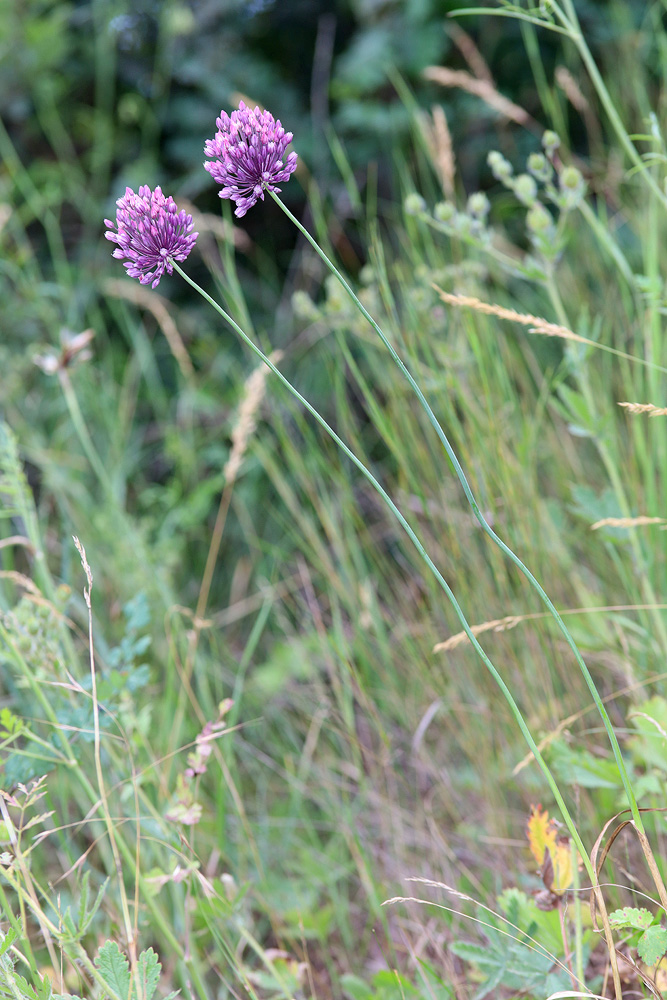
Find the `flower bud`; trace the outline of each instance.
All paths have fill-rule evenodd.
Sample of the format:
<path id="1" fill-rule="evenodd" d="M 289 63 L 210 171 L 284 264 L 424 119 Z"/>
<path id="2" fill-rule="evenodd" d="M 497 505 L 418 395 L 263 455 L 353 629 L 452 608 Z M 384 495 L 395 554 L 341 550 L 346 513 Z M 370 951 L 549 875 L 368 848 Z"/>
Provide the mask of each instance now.
<path id="1" fill-rule="evenodd" d="M 526 220 L 528 228 L 534 235 L 544 236 L 553 225 L 553 221 L 551 216 L 547 209 L 539 201 L 535 201 L 527 214 Z"/>
<path id="2" fill-rule="evenodd" d="M 487 162 L 494 176 L 497 180 L 504 181 L 511 177 L 513 173 L 512 165 L 497 151 L 491 151 L 488 155 Z"/>
<path id="3" fill-rule="evenodd" d="M 546 182 L 550 179 L 552 172 L 552 168 L 547 159 L 542 153 L 534 153 L 529 156 L 527 163 L 527 170 L 539 181 Z"/>
<path id="4" fill-rule="evenodd" d="M 426 208 L 426 202 L 420 195 L 415 192 L 411 192 L 404 200 L 404 209 L 406 214 L 416 216 L 425 212 Z"/>
<path id="5" fill-rule="evenodd" d="M 476 219 L 484 220 L 490 211 L 490 203 L 488 197 L 482 192 L 477 192 L 470 195 L 467 202 L 467 212 Z"/>
<path id="6" fill-rule="evenodd" d="M 559 179 L 562 207 L 566 209 L 571 209 L 577 206 L 584 196 L 586 187 L 584 179 L 580 171 L 575 166 L 567 166 L 561 171 Z"/>
<path id="7" fill-rule="evenodd" d="M 521 174 L 516 179 L 513 186 L 514 191 L 518 199 L 526 206 L 531 206 L 535 201 L 537 194 L 537 186 L 534 178 L 527 174 Z"/>
<path id="8" fill-rule="evenodd" d="M 547 155 L 551 158 L 560 145 L 560 138 L 553 130 L 547 130 L 543 133 L 542 140 L 542 145 Z"/>
<path id="9" fill-rule="evenodd" d="M 451 202 L 443 201 L 436 204 L 434 210 L 434 218 L 438 221 L 444 223 L 450 222 L 455 214 L 455 207 Z"/>

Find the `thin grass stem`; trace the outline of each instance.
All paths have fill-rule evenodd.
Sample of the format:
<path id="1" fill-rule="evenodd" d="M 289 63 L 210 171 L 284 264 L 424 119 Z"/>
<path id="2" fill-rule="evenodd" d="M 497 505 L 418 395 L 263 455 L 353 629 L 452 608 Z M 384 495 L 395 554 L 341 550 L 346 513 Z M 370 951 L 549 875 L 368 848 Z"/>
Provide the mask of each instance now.
<path id="1" fill-rule="evenodd" d="M 519 727 L 547 780 L 564 819 L 582 857 L 590 877 L 593 882 L 596 876 L 585 848 L 551 771 L 541 754 L 520 709 L 507 685 L 475 636 L 451 588 L 429 555 L 415 531 L 383 487 L 366 466 L 338 435 L 322 416 L 277 368 L 273 363 L 214 299 L 205 292 L 176 262 L 172 261 L 174 267 L 187 283 L 206 300 L 242 339 L 255 355 L 267 365 L 291 394 L 301 403 L 369 482 L 398 521 L 447 596 L 468 638 L 501 690 Z"/>
<path id="2" fill-rule="evenodd" d="M 605 708 L 592 677 L 574 640 L 566 625 L 541 584 L 516 554 L 496 533 L 483 515 L 460 463 L 448 438 L 415 379 L 377 323 L 359 300 L 349 284 L 301 223 L 289 210 L 275 193 L 271 192 L 272 197 L 315 250 L 343 287 L 357 308 L 377 333 L 396 364 L 412 388 L 442 444 L 476 518 L 485 532 L 507 557 L 512 560 L 536 591 L 556 622 L 575 658 L 598 709 L 608 735 L 632 813 L 639 828 L 643 829 L 635 796 L 632 790 L 616 736 Z"/>

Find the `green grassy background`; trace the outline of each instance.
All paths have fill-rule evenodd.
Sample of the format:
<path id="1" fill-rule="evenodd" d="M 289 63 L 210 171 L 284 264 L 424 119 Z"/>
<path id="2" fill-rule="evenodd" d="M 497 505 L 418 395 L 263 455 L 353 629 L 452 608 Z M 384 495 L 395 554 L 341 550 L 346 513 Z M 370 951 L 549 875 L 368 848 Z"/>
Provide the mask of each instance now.
<path id="1" fill-rule="evenodd" d="M 666 417 L 627 413 L 620 401 L 665 405 L 664 205 L 647 180 L 664 190 L 664 10 L 660 4 L 575 4 L 616 113 L 646 159 L 643 171 L 633 167 L 571 40 L 511 18 L 446 19 L 451 4 L 322 5 L 230 4 L 217 11 L 174 3 L 133 8 L 101 2 L 72 5 L 31 1 L 2 7 L 0 167 L 0 408 L 2 739 L 3 788 L 12 795 L 0 832 L 7 870 L 0 883 L 5 932 L 14 922 L 16 971 L 35 987 L 46 974 L 57 994 L 102 995 L 75 949 L 92 958 L 106 939 L 131 955 L 128 926 L 162 961 L 161 997 L 176 988 L 186 997 L 473 997 L 491 974 L 460 942 L 493 940 L 467 917 L 488 918 L 474 902 L 406 882 L 411 875 L 436 880 L 494 908 L 501 889 L 541 887 L 524 842 L 530 804 L 554 805 L 534 763 L 514 772 L 528 751 L 506 706 L 469 644 L 433 652 L 461 626 L 397 527 L 360 475 L 272 378 L 247 388 L 255 362 L 176 275 L 140 301 L 101 234 L 125 185 L 155 184 L 196 208 L 200 240 L 186 268 L 267 351 L 281 349 L 280 367 L 365 461 L 414 524 L 473 625 L 514 615 L 534 617 L 480 637 L 539 738 L 588 848 L 625 800 L 605 735 L 571 653 L 526 582 L 479 529 L 433 433 L 381 345 L 270 200 L 255 207 L 236 229 L 201 168 L 203 140 L 238 93 L 264 104 L 292 131 L 301 166 L 283 197 L 346 272 L 418 379 L 458 453 L 488 519 L 540 580 L 566 619 L 607 702 L 642 806 L 662 807 L 667 759 L 665 532 L 661 523 L 590 530 L 600 518 L 665 517 Z M 562 250 L 535 281 L 497 260 L 532 253 L 524 206 L 491 175 L 486 154 L 498 148 L 520 174 L 546 127 L 558 130 L 562 163 L 577 165 L 588 185 L 585 205 L 562 218 Z M 452 131 L 457 209 L 478 188 L 491 200 L 492 245 L 437 231 L 431 210 L 445 195 L 422 125 L 433 104 L 444 107 Z M 424 81 L 422 70 L 435 62 L 474 73 L 452 23 L 467 29 L 499 90 L 530 112 L 527 128 L 508 121 L 477 96 Z M 512 322 L 441 303 L 433 285 L 566 325 L 590 343 L 540 336 Z M 202 814 L 195 826 L 178 822 L 179 786 L 194 740 L 232 698 L 203 775 L 186 784 Z M 613 854 L 610 903 L 641 905 L 637 892 L 654 893 L 636 844 L 628 837 Z M 80 537 L 93 573 L 92 608 L 102 739 L 95 754 L 83 571 L 71 535 Z M 547 996 L 552 984 L 537 965 L 517 983 L 507 972 L 495 995 Z M 63 336 L 94 330 L 89 357 L 63 365 Z M 76 917 L 86 879 L 92 894 L 110 877 L 91 923 Z M 222 531 L 206 602 L 201 589 L 217 518 Z M 562 950 L 549 913 L 534 934 L 561 958 Z M 660 864 L 665 819 L 657 812 L 646 820 Z M 426 200 L 424 217 L 404 211 L 405 196 L 416 191 Z M 450 910 L 384 900 L 426 894 Z M 246 434 L 235 479 L 228 465 L 240 427 Z M 606 987 L 594 955 L 586 972 L 589 986 Z M 6 996 L 24 996 L 6 967 Z M 599 343 L 649 363 L 644 365 L 599 350 Z M 43 775 L 43 799 L 24 786 Z M 47 355 L 61 362 L 55 375 L 43 371 Z M 108 797 L 99 802 L 96 756 Z"/>

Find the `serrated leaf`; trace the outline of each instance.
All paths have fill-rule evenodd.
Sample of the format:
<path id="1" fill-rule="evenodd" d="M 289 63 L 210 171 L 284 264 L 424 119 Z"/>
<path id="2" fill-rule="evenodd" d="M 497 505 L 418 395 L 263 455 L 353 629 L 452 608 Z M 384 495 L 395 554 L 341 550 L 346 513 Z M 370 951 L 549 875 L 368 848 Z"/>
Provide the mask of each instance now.
<path id="1" fill-rule="evenodd" d="M 102 901 L 110 879 L 106 878 L 101 884 L 91 908 L 84 914 L 80 920 L 79 928 L 82 935 L 87 931 Z"/>
<path id="2" fill-rule="evenodd" d="M 667 930 L 661 926 L 657 925 L 648 928 L 638 941 L 637 948 L 639 956 L 647 965 L 651 966 L 655 965 L 667 950 Z"/>
<path id="3" fill-rule="evenodd" d="M 95 959 L 95 964 L 111 989 L 121 997 L 128 997 L 130 989 L 130 975 L 129 962 L 116 943 L 112 941 L 107 941 L 102 945 Z"/>
<path id="4" fill-rule="evenodd" d="M 609 919 L 611 927 L 629 927 L 641 930 L 645 930 L 650 927 L 653 920 L 653 916 L 647 909 L 643 908 L 624 907 L 609 914 Z"/>
<path id="5" fill-rule="evenodd" d="M 17 937 L 16 932 L 10 927 L 5 934 L 0 931 L 0 968 L 7 968 L 7 965 L 3 963 L 6 961 L 11 969 L 14 963 L 12 956 L 7 954 L 9 949 Z"/>
<path id="6" fill-rule="evenodd" d="M 19 734 L 24 727 L 24 722 L 6 707 L 0 710 L 0 737 L 5 737 Z"/>
<path id="7" fill-rule="evenodd" d="M 43 776 L 51 772 L 57 762 L 38 755 L 28 755 L 20 752 L 16 752 L 9 755 L 3 763 L 5 779 L 5 787 L 10 788 L 18 784 L 25 784 L 34 778 Z"/>
<path id="8" fill-rule="evenodd" d="M 78 934 L 76 926 L 68 907 L 63 916 L 63 923 L 64 927 L 73 941 L 78 939 Z"/>
<path id="9" fill-rule="evenodd" d="M 133 989 L 133 997 L 142 997 L 142 1000 L 151 1000 L 154 993 L 160 977 L 161 965 L 155 952 L 151 947 L 140 954 L 137 964 L 137 971 L 135 985 Z"/>

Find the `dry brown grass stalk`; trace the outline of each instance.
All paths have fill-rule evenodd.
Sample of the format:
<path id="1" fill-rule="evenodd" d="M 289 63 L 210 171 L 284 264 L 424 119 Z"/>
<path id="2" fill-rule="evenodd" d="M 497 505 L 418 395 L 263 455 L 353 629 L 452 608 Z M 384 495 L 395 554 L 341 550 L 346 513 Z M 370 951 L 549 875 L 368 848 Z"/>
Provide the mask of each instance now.
<path id="1" fill-rule="evenodd" d="M 256 427 L 257 413 L 265 394 L 266 380 L 271 370 L 262 363 L 250 375 L 245 382 L 243 398 L 240 403 L 236 422 L 231 434 L 232 444 L 229 457 L 223 470 L 225 480 L 214 525 L 198 597 L 194 618 L 194 626 L 185 675 L 189 681 L 194 665 L 194 658 L 200 633 L 203 626 L 213 575 L 217 561 L 234 485 L 251 436 Z M 276 365 L 283 356 L 283 351 L 276 350 L 268 358 Z"/>
<path id="2" fill-rule="evenodd" d="M 426 68 L 423 72 L 424 77 L 443 86 L 461 89 L 479 98 L 503 116 L 527 128 L 534 128 L 537 124 L 531 116 L 525 110 L 508 99 L 498 92 L 493 83 L 486 79 L 479 79 L 462 70 L 454 70 L 444 67 L 432 66 Z"/>
<path id="3" fill-rule="evenodd" d="M 521 622 L 529 619 L 543 617 L 539 614 L 534 615 L 514 616 L 507 616 L 501 619 L 491 620 L 472 626 L 471 631 L 474 637 L 489 631 L 500 632 L 509 630 L 513 628 Z M 434 646 L 433 652 L 448 651 L 453 649 L 469 641 L 467 633 L 463 631 L 455 634 Z"/>
<path id="4" fill-rule="evenodd" d="M 481 81 L 485 81 L 493 86 L 493 78 L 490 70 L 486 62 L 471 36 L 455 22 L 448 26 L 448 33 L 468 64 L 475 78 Z"/>
<path id="5" fill-rule="evenodd" d="M 634 517 L 607 517 L 599 520 L 591 525 L 591 530 L 597 530 L 603 527 L 621 527 L 621 528 L 642 526 L 654 524 L 665 524 L 667 522 L 664 518 L 641 515 Z"/>
<path id="6" fill-rule="evenodd" d="M 471 631 L 475 636 L 491 631 L 496 633 L 507 631 L 524 622 L 551 618 L 550 612 L 538 612 L 520 615 L 512 615 L 499 619 L 485 621 L 471 627 Z M 667 610 L 667 604 L 633 604 L 631 605 L 621 605 L 566 609 L 559 612 L 561 616 L 598 613 L 656 610 Z M 433 648 L 433 652 L 448 651 L 468 642 L 469 638 L 466 632 L 462 631 L 454 634 L 447 639 L 436 644 Z"/>
<path id="7" fill-rule="evenodd" d="M 576 110 L 583 114 L 589 111 L 590 105 L 580 89 L 575 79 L 566 67 L 561 65 L 556 68 L 555 75 L 556 82 L 572 105 Z"/>
<path id="8" fill-rule="evenodd" d="M 446 292 L 436 285 L 432 285 L 444 303 L 461 308 L 469 308 L 481 313 L 494 316 L 529 327 L 531 333 L 562 338 L 595 346 L 594 342 L 577 334 L 563 326 L 551 323 L 543 318 L 528 314 L 519 313 L 495 304 L 486 303 L 474 297 L 458 295 Z"/>
<path id="9" fill-rule="evenodd" d="M 617 404 L 625 409 L 632 414 L 642 414 L 647 413 L 650 417 L 667 416 L 667 407 L 660 408 L 650 403 L 641 403 L 622 401 Z"/>
<path id="10" fill-rule="evenodd" d="M 233 483 L 236 478 L 250 438 L 256 427 L 256 420 L 257 412 L 264 397 L 267 377 L 270 373 L 270 369 L 262 363 L 250 375 L 245 382 L 243 399 L 240 403 L 236 422 L 231 434 L 232 446 L 229 457 L 223 471 L 226 485 Z M 269 358 L 276 366 L 283 356 L 283 351 L 275 350 Z"/>
<path id="11" fill-rule="evenodd" d="M 437 105 L 433 105 L 431 111 L 431 119 L 425 113 L 421 118 L 422 130 L 438 174 L 443 191 L 447 197 L 452 198 L 454 193 L 455 161 L 452 142 L 446 116 L 443 108 Z"/>
<path id="12" fill-rule="evenodd" d="M 132 281 L 126 281 L 119 279 L 107 279 L 104 283 L 104 290 L 106 294 L 129 301 L 138 306 L 147 310 L 154 316 L 166 339 L 184 378 L 189 381 L 194 375 L 194 369 L 184 344 L 175 323 L 168 310 L 166 300 L 154 291 Z"/>

